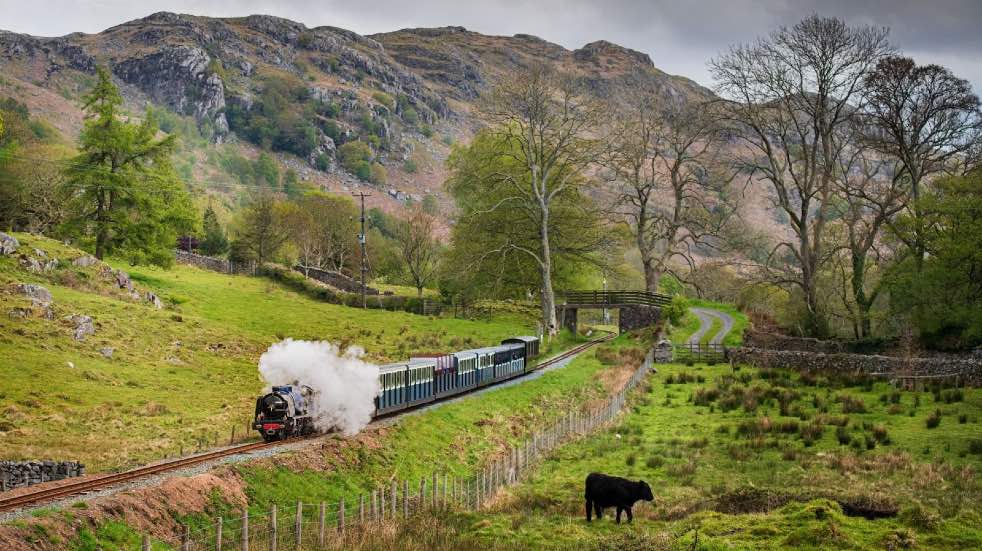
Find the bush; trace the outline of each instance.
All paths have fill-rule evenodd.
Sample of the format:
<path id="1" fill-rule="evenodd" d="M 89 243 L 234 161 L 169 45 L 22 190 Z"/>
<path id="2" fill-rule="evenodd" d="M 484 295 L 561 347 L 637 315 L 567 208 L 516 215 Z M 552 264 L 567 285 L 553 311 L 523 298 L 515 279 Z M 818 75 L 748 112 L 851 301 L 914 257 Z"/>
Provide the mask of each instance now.
<path id="1" fill-rule="evenodd" d="M 848 445 L 852 438 L 847 428 L 843 426 L 839 426 L 836 430 L 836 437 L 841 445 Z"/>
<path id="2" fill-rule="evenodd" d="M 862 399 L 848 394 L 844 394 L 837 397 L 837 399 L 842 405 L 842 409 L 843 413 L 866 413 L 866 409 L 865 404 Z"/>
<path id="3" fill-rule="evenodd" d="M 959 424 L 966 424 L 968 420 L 968 418 L 967 414 L 963 413 L 959 415 L 958 420 Z"/>
<path id="4" fill-rule="evenodd" d="M 408 107 L 403 111 L 402 116 L 403 120 L 408 124 L 414 126 L 418 123 L 419 117 L 417 112 L 413 107 Z"/>
<path id="5" fill-rule="evenodd" d="M 376 162 L 371 165 L 368 180 L 377 185 L 384 185 L 387 180 L 387 172 L 383 165 Z"/>
<path id="6" fill-rule="evenodd" d="M 373 154 L 371 148 L 364 142 L 360 140 L 355 140 L 344 144 L 338 148 L 338 157 L 343 168 L 354 174 L 362 164 L 366 164 L 372 160 Z"/>
<path id="7" fill-rule="evenodd" d="M 885 444 L 890 442 L 888 431 L 885 426 L 881 425 L 875 425 L 872 430 L 872 434 L 875 440 L 880 443 Z"/>
<path id="8" fill-rule="evenodd" d="M 411 159 L 409 159 L 404 162 L 403 167 L 404 170 L 409 173 L 416 173 L 418 169 L 417 164 Z"/>
<path id="9" fill-rule="evenodd" d="M 390 109 L 394 109 L 396 105 L 395 99 L 390 95 L 384 92 L 380 91 L 376 91 L 372 93 L 372 97 L 381 104 Z"/>
<path id="10" fill-rule="evenodd" d="M 929 430 L 937 427 L 940 425 L 942 414 L 940 409 L 936 409 L 926 420 L 926 426 Z"/>

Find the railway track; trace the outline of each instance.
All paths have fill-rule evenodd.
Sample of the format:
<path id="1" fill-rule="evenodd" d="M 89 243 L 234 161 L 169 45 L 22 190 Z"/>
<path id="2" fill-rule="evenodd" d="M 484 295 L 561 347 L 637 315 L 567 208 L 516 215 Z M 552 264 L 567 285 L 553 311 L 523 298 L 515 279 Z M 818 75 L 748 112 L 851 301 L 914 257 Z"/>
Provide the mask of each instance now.
<path id="1" fill-rule="evenodd" d="M 166 472 L 188 467 L 234 455 L 297 442 L 298 438 L 268 443 L 262 442 L 252 442 L 136 468 L 119 473 L 110 473 L 51 488 L 40 489 L 36 491 L 8 497 L 0 496 L 0 512 L 5 512 L 86 493 Z M 541 369 L 562 361 L 591 347 L 614 338 L 613 333 L 609 335 L 581 344 L 536 365 L 534 371 Z M 392 415 L 397 416 L 409 410 L 403 410 Z"/>

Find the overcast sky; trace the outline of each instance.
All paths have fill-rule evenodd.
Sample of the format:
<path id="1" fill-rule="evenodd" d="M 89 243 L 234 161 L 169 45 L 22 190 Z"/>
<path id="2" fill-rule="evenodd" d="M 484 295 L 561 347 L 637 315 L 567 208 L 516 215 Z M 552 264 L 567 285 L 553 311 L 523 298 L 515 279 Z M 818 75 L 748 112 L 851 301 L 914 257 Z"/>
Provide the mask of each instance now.
<path id="1" fill-rule="evenodd" d="M 262 12 L 297 20 L 309 26 L 330 25 L 368 34 L 405 28 L 459 25 L 487 34 L 533 34 L 571 49 L 602 38 L 649 54 L 656 66 L 670 73 L 687 76 L 707 86 L 712 84 L 705 62 L 732 44 L 749 41 L 781 25 L 790 25 L 813 12 L 841 17 L 851 24 L 873 24 L 890 26 L 892 42 L 920 63 L 940 63 L 972 82 L 976 93 L 982 92 L 982 0 L 540 0 L 219 0 L 0 0 L 0 29 L 45 36 L 58 36 L 77 31 L 92 33 L 160 10 L 211 16 L 241 16 Z"/>

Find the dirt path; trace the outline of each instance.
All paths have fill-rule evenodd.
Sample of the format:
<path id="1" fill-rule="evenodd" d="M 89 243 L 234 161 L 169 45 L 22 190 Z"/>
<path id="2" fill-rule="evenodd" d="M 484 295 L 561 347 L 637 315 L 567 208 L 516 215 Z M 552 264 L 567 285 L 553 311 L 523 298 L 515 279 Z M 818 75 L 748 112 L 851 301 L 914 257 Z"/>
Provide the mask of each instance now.
<path id="1" fill-rule="evenodd" d="M 690 311 L 698 317 L 700 321 L 700 327 L 689 339 L 689 344 L 699 344 L 702 340 L 703 336 L 711 329 L 714 319 L 719 319 L 722 324 L 722 328 L 708 340 L 710 344 L 721 344 L 723 340 L 732 330 L 735 322 L 732 316 L 724 312 L 715 309 L 691 307 Z"/>

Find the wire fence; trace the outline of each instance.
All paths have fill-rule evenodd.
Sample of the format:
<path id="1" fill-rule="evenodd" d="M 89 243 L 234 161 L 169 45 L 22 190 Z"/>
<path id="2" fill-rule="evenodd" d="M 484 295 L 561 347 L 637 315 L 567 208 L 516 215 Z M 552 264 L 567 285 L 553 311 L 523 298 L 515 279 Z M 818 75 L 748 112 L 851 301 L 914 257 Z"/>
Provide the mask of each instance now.
<path id="1" fill-rule="evenodd" d="M 186 526 L 182 533 L 168 538 L 153 538 L 155 542 L 183 551 L 299 551 L 343 547 L 346 541 L 385 523 L 407 518 L 424 510 L 441 509 L 478 510 L 490 502 L 501 488 L 517 483 L 525 477 L 530 468 L 558 446 L 591 433 L 613 421 L 625 405 L 629 393 L 652 368 L 653 352 L 649 352 L 641 366 L 635 371 L 622 389 L 607 399 L 603 405 L 591 411 L 569 413 L 549 427 L 535 433 L 470 477 L 456 477 L 445 471 L 415 480 L 393 480 L 353 500 L 312 503 L 301 502 L 285 507 L 274 506 L 260 514 L 246 510 L 240 517 L 228 518 L 217 517 L 211 524 L 193 530 Z M 150 536 L 144 536 L 142 550 L 152 550 Z"/>

